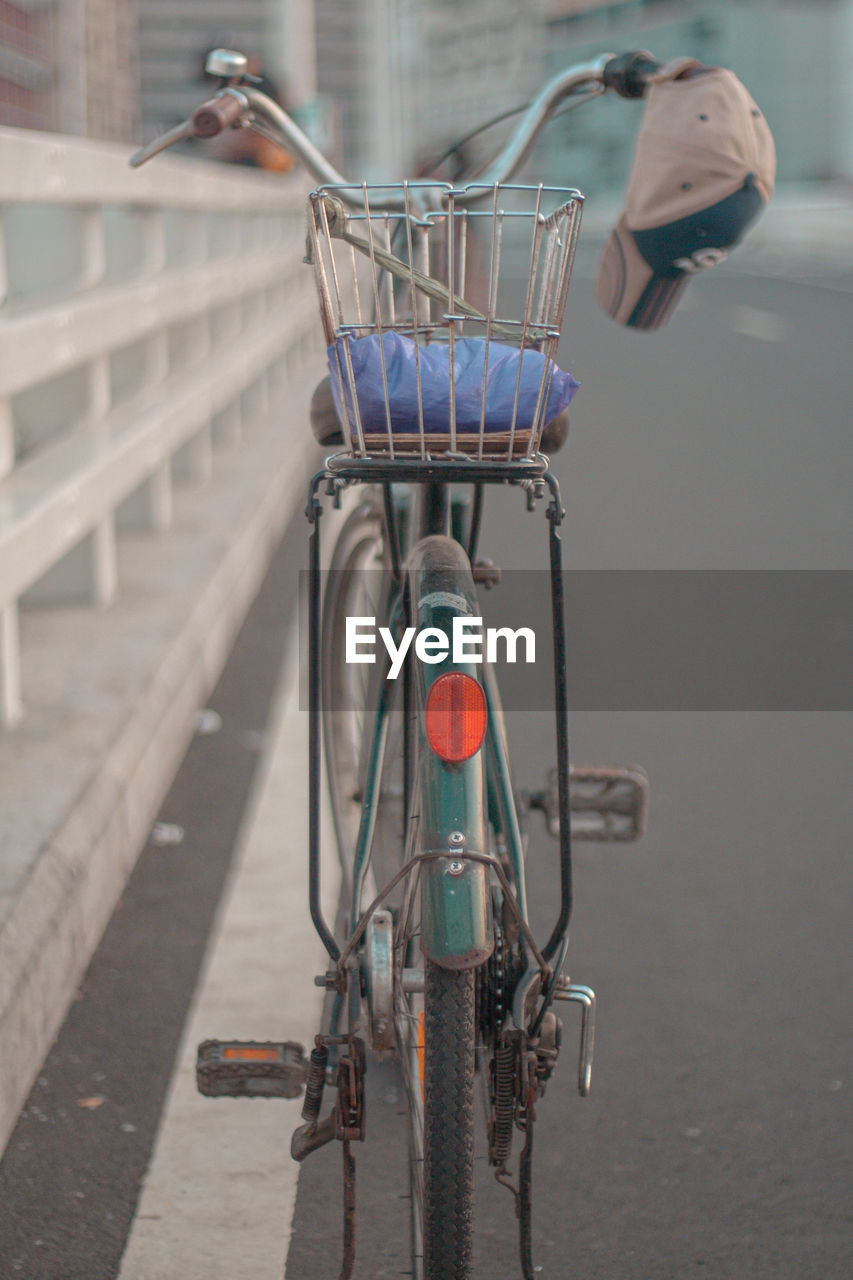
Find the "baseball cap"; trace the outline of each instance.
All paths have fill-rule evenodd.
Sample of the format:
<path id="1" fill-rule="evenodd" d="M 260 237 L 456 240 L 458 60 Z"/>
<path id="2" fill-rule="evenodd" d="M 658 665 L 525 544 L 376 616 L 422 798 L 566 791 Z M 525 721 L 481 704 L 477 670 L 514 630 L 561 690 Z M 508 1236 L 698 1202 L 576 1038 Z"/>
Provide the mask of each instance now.
<path id="1" fill-rule="evenodd" d="M 770 198 L 775 180 L 775 150 L 771 130 L 746 88 L 729 69 L 704 66 L 692 59 L 679 59 L 664 65 L 649 79 L 644 116 L 638 133 L 624 209 L 603 251 L 594 287 L 601 306 L 618 322 L 633 328 L 655 330 L 667 321 L 691 276 L 723 260 Z"/>

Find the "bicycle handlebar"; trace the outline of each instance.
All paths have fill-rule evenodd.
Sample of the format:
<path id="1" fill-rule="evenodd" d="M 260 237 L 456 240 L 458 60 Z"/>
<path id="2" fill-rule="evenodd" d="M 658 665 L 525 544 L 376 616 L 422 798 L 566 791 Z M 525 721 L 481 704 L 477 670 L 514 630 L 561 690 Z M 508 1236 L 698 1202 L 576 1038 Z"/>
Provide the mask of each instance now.
<path id="1" fill-rule="evenodd" d="M 319 184 L 342 186 L 341 199 L 355 207 L 359 202 L 359 184 L 351 184 L 317 148 L 287 112 L 265 94 L 236 75 L 228 82 L 221 78 L 221 92 L 197 108 L 190 119 L 163 134 L 130 156 L 130 164 L 135 168 L 175 143 L 193 137 L 210 139 L 229 127 L 252 127 L 262 135 L 294 152 Z M 483 187 L 508 181 L 525 160 L 541 130 L 558 109 L 578 105 L 610 90 L 626 98 L 643 97 L 649 78 L 660 66 L 649 53 L 638 51 L 620 55 L 606 54 L 590 62 L 570 67 L 552 78 L 534 99 L 501 150 L 477 181 L 477 191 L 458 192 L 457 200 L 472 202 L 481 196 Z M 399 212 L 402 207 L 397 199 L 372 198 L 372 206 L 377 209 Z M 412 190 L 412 203 L 420 203 L 419 192 Z"/>
<path id="2" fill-rule="evenodd" d="M 243 118 L 245 106 L 236 93 L 226 90 L 223 94 L 203 104 L 194 111 L 191 118 L 195 136 L 204 139 L 212 138 L 229 126 L 235 124 Z"/>

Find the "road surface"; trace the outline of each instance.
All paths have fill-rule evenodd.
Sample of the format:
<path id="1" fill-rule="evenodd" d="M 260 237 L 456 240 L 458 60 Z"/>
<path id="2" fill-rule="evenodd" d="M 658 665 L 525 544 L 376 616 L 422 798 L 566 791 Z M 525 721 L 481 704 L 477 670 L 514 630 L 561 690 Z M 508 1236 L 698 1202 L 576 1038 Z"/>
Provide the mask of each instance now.
<path id="1" fill-rule="evenodd" d="M 638 848 L 579 848 L 570 975 L 594 987 L 600 1000 L 593 1091 L 585 1101 L 574 1094 L 573 1010 L 568 1007 L 564 1053 L 539 1114 L 535 1187 L 535 1262 L 545 1280 L 845 1280 L 850 1273 L 850 872 L 852 716 L 839 711 L 659 710 L 580 712 L 571 718 L 576 760 L 641 762 L 652 779 L 648 836 Z M 297 1180 L 286 1153 L 296 1104 L 215 1104 L 193 1097 L 187 1064 L 200 1034 L 308 1035 L 316 1007 L 311 978 L 321 959 L 303 919 L 304 719 L 295 691 L 293 598 L 304 533 L 299 521 L 279 554 L 156 828 L 10 1141 L 0 1172 L 0 1275 L 5 1280 L 195 1280 L 252 1275 L 304 1280 L 337 1275 L 340 1240 L 340 1154 L 334 1145 L 307 1162 Z M 771 278 L 728 267 L 691 285 L 677 319 L 661 335 L 624 334 L 595 309 L 588 260 L 580 260 L 570 301 L 564 353 L 580 382 L 569 444 L 555 461 L 568 509 L 565 539 L 569 565 L 590 569 L 850 569 L 850 281 Z M 371 1067 L 367 1143 L 359 1152 L 359 1277 L 395 1277 L 407 1272 L 404 1149 L 399 1084 L 390 1066 Z M 508 569 L 546 567 L 545 523 L 509 494 L 486 524 L 482 550 Z M 481 1166 L 476 1280 L 517 1276 L 513 1203 Z M 509 715 L 513 753 L 535 785 L 554 761 L 547 715 L 514 712 Z M 528 869 L 534 916 L 547 925 L 553 897 L 554 846 L 535 825 Z"/>

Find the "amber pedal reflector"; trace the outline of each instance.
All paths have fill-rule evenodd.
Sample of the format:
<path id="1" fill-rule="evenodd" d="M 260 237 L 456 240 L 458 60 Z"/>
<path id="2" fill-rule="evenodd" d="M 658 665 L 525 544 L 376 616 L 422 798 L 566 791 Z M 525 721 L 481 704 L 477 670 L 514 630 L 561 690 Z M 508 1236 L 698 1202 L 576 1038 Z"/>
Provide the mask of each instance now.
<path id="1" fill-rule="evenodd" d="M 248 1061 L 275 1061 L 278 1057 L 278 1049 L 267 1047 L 240 1046 L 236 1047 L 224 1047 L 223 1054 L 223 1059 L 227 1060 Z"/>
<path id="2" fill-rule="evenodd" d="M 426 737 L 433 752 L 448 763 L 459 763 L 473 756 L 481 746 L 485 731 L 487 717 L 485 699 L 481 686 L 475 679 L 461 672 L 447 672 L 437 678 L 430 688 L 426 701 L 425 716 Z"/>

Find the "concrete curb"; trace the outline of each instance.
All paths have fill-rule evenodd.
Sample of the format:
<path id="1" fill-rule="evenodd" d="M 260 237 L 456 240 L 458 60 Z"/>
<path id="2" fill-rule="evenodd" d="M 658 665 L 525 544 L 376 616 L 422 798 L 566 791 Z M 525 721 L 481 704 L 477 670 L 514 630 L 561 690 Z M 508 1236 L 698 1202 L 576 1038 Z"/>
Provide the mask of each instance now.
<path id="1" fill-rule="evenodd" d="M 219 473 L 207 488 L 181 495 L 177 530 L 165 538 L 129 540 L 125 598 L 107 614 L 70 610 L 65 629 L 52 618 L 54 659 L 74 681 L 76 650 L 80 650 L 80 681 L 87 680 L 85 645 L 100 643 L 109 656 L 100 674 L 106 691 L 89 711 L 102 739 L 79 786 L 80 709 L 62 707 L 52 720 L 35 709 L 26 736 L 11 733 L 0 746 L 0 767 L 19 815 L 11 828 L 26 835 L 28 811 L 35 814 L 64 788 L 56 773 L 66 762 L 76 789 L 62 812 L 51 816 L 47 838 L 43 813 L 26 870 L 12 893 L 7 891 L 0 931 L 0 1151 L 5 1143 L 127 879 L 194 730 L 197 713 L 216 680 L 287 522 L 305 499 L 307 477 L 319 458 L 307 427 L 307 401 L 321 371 L 315 361 L 311 375 L 287 390 L 290 444 L 283 448 L 279 421 L 253 428 L 238 452 L 219 462 Z M 50 643 L 42 649 L 41 666 L 50 671 Z M 149 627 L 151 643 L 140 645 L 139 637 Z M 28 851 L 14 848 L 18 861 Z M 33 627 L 48 625 L 36 616 Z"/>

